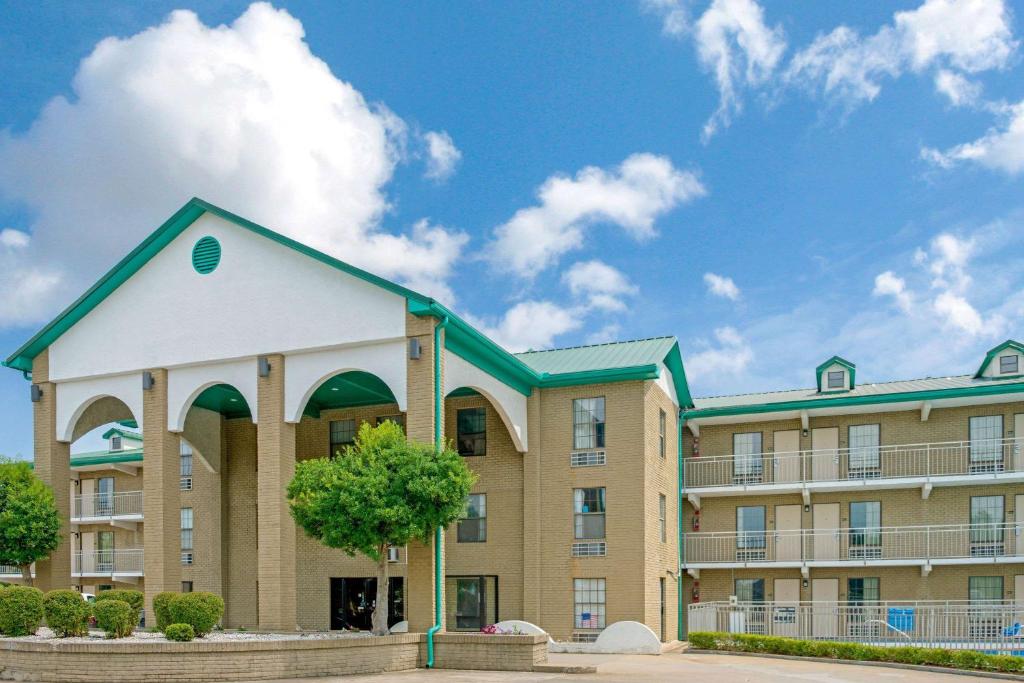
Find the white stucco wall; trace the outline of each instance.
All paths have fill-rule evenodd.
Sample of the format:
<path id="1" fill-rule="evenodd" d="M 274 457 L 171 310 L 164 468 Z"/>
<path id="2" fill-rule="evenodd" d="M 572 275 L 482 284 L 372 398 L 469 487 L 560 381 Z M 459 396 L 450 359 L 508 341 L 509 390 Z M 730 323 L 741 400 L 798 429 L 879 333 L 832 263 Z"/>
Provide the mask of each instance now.
<path id="1" fill-rule="evenodd" d="M 528 443 L 527 416 L 527 397 L 448 350 L 445 355 L 444 380 L 444 392 L 446 396 L 454 390 L 465 387 L 473 388 L 488 398 L 498 411 L 510 432 L 514 445 L 519 452 L 526 452 Z"/>
<path id="2" fill-rule="evenodd" d="M 142 399 L 142 376 L 138 371 L 119 375 L 100 377 L 60 383 L 56 385 L 56 438 L 61 441 L 72 442 L 75 425 L 86 408 L 96 400 L 105 396 L 111 396 L 120 400 L 128 406 L 141 431 L 143 422 Z"/>
<path id="3" fill-rule="evenodd" d="M 656 382 L 667 394 L 675 405 L 679 407 L 679 401 L 674 382 L 674 378 L 672 373 L 664 363 L 658 363 L 659 375 Z"/>
<path id="4" fill-rule="evenodd" d="M 217 384 L 229 384 L 239 391 L 245 399 L 251 412 L 253 422 L 257 422 L 257 362 L 255 358 L 241 360 L 179 367 L 168 370 L 168 427 L 170 431 L 179 432 L 184 429 L 186 416 L 193 402 L 205 389 Z"/>

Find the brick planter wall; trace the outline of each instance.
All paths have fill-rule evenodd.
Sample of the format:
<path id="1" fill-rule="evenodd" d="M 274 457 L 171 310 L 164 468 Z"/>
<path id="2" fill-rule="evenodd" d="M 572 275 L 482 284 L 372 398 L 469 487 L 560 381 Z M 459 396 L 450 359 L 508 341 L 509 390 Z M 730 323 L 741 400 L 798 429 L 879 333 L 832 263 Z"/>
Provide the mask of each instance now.
<path id="1" fill-rule="evenodd" d="M 131 683 L 144 677 L 146 681 L 186 681 L 190 682 L 258 680 L 388 672 L 413 669 L 426 663 L 425 634 L 399 634 L 385 637 L 317 640 L 214 642 L 194 641 L 189 643 L 104 641 L 95 643 L 35 642 L 0 640 L 0 680 L 31 681 L 42 683 Z M 547 659 L 546 636 L 498 636 L 441 634 L 435 637 L 437 668 L 517 670 L 527 671 Z"/>

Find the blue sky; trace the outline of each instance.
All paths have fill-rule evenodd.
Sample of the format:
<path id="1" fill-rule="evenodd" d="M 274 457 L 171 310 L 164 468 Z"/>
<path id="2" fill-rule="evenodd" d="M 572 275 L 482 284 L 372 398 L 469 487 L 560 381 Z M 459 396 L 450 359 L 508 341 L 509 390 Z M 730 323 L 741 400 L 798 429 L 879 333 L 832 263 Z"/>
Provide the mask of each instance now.
<path id="1" fill-rule="evenodd" d="M 695 395 L 810 386 L 817 363 L 835 353 L 856 362 L 862 382 L 973 371 L 986 350 L 1005 338 L 1024 336 L 1024 90 L 1019 3 L 977 0 L 838 3 L 650 0 L 638 2 L 542 3 L 243 3 L 17 3 L 4 8 L 0 39 L 0 347 L 8 354 L 194 194 L 449 302 L 503 344 L 517 350 L 669 334 L 679 336 Z M 27 382 L 16 372 L 0 371 L 0 454 L 30 454 L 31 416 Z"/>

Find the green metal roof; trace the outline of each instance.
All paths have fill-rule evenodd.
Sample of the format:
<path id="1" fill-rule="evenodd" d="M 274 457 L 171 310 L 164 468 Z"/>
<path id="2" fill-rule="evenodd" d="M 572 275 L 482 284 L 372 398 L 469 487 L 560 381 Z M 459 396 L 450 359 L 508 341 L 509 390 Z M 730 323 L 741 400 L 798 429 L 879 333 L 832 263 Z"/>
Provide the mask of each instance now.
<path id="1" fill-rule="evenodd" d="M 108 439 L 114 434 L 120 434 L 123 438 L 141 441 L 143 439 L 142 434 L 132 431 L 115 427 L 107 430 L 102 436 L 101 438 Z"/>
<path id="2" fill-rule="evenodd" d="M 553 374 L 629 367 L 661 362 L 669 352 L 675 342 L 674 337 L 658 337 L 647 339 L 607 343 L 518 353 L 513 354 L 537 372 Z"/>

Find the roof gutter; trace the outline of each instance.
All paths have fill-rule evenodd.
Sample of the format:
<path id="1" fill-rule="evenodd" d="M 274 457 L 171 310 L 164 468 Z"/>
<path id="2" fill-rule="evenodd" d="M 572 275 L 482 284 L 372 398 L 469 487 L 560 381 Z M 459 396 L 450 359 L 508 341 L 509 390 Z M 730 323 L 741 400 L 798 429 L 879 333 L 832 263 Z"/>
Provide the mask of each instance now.
<path id="1" fill-rule="evenodd" d="M 434 623 L 427 633 L 427 655 L 426 668 L 434 668 L 435 662 L 435 655 L 434 636 L 442 627 L 442 529 L 439 525 L 434 532 Z M 441 332 L 448 326 L 450 318 L 445 316 L 434 326 L 433 337 L 434 430 L 435 451 L 439 455 L 443 449 L 442 425 L 441 425 L 443 389 L 441 385 Z"/>

